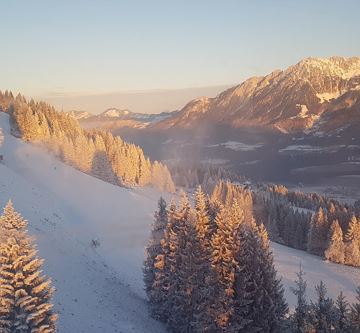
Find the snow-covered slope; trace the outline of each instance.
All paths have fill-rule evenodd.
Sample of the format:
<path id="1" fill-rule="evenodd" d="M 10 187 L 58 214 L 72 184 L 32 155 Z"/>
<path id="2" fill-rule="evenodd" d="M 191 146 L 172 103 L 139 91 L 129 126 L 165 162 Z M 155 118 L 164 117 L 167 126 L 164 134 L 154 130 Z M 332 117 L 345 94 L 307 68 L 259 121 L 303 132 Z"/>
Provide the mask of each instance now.
<path id="1" fill-rule="evenodd" d="M 0 167 L 0 204 L 2 208 L 10 197 L 16 209 L 28 219 L 30 233 L 35 237 L 39 247 L 40 256 L 46 259 L 45 273 L 52 277 L 57 290 L 55 300 L 56 310 L 60 312 L 59 333 L 75 332 L 79 333 L 148 332 L 164 332 L 163 327 L 149 317 L 142 288 L 142 275 L 141 268 L 145 244 L 152 219 L 152 213 L 156 208 L 156 200 L 147 197 L 151 194 L 156 198 L 161 194 L 143 191 L 131 191 L 106 183 L 75 170 L 63 164 L 40 149 L 16 139 L 9 134 L 8 114 L 0 113 L 0 124 L 4 137 L 0 152 L 5 157 Z M 101 245 L 96 250 L 91 247 L 92 239 L 98 239 Z"/>
<path id="2" fill-rule="evenodd" d="M 4 206 L 9 197 L 13 200 L 15 208 L 21 212 L 29 221 L 29 232 L 35 237 L 39 247 L 40 256 L 46 259 L 45 272 L 51 276 L 57 289 L 55 303 L 60 315 L 59 326 L 59 333 L 82 332 L 92 333 L 129 332 L 165 332 L 164 327 L 148 316 L 142 282 L 142 274 L 141 270 L 145 246 L 157 201 L 160 194 L 152 190 L 128 190 L 109 184 L 80 172 L 60 162 L 42 150 L 13 137 L 9 133 L 8 115 L 0 112 L 0 127 L 3 131 L 4 139 L 0 147 L 0 153 L 5 157 L 0 167 L 0 205 Z M 360 270 L 324 262 L 318 258 L 299 251 L 273 244 L 278 269 L 283 278 L 289 303 L 294 304 L 294 299 L 289 291 L 301 262 L 307 274 L 309 295 L 314 295 L 314 284 L 323 279 L 327 284 L 331 295 L 335 297 L 341 289 L 352 301 L 354 288 L 360 283 Z M 90 245 L 93 239 L 99 240 L 100 246 L 95 249 Z"/>

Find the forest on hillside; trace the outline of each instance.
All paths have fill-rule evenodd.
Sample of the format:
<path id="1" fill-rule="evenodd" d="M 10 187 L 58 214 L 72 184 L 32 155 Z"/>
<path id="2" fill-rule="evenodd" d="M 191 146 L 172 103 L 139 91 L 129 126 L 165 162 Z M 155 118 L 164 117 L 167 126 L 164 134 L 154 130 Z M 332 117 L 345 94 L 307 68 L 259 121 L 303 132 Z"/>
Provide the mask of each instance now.
<path id="1" fill-rule="evenodd" d="M 144 154 L 140 147 L 124 141 L 118 136 L 114 137 L 110 132 L 98 130 L 89 131 L 82 129 L 76 120 L 62 112 L 58 112 L 50 105 L 44 102 L 27 101 L 25 97 L 19 94 L 15 98 L 12 93 L 5 90 L 3 94 L 0 90 L 0 111 L 10 114 L 13 134 L 27 141 L 45 146 L 49 150 L 66 163 L 84 172 L 111 183 L 123 186 L 141 186 L 150 185 L 165 191 L 173 192 L 175 188 L 173 181 L 167 166 L 157 161 L 152 162 Z"/>
<path id="2" fill-rule="evenodd" d="M 147 250 L 147 255 L 144 265 L 144 279 L 152 316 L 165 323 L 174 332 L 258 332 L 271 333 L 360 332 L 360 287 L 357 291 L 357 302 L 350 305 L 341 292 L 335 301 L 328 296 L 325 283 L 319 280 L 316 289 L 316 299 L 308 303 L 306 293 L 307 286 L 304 272 L 301 267 L 291 290 L 298 300 L 295 308 L 291 313 L 284 297 L 284 290 L 281 279 L 277 275 L 266 229 L 262 223 L 258 224 L 253 215 L 252 193 L 247 189 L 227 183 L 219 183 L 211 196 L 205 194 L 200 186 L 195 193 L 193 206 L 187 194 L 182 192 L 178 206 L 174 201 L 167 205 L 164 199 L 160 198 Z"/>

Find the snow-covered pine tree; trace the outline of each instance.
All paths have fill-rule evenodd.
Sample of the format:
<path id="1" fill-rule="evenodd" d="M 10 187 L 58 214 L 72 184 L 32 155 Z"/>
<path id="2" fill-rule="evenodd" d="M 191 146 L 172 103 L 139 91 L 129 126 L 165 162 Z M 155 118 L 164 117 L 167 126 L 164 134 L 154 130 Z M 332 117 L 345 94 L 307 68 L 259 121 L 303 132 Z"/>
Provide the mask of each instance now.
<path id="1" fill-rule="evenodd" d="M 178 220 L 176 217 L 176 204 L 172 201 L 169 206 L 167 213 L 167 224 L 164 233 L 164 238 L 160 241 L 161 247 L 161 252 L 156 256 L 154 264 L 154 278 L 152 286 L 148 291 L 148 296 L 150 304 L 151 313 L 153 317 L 162 321 L 166 322 L 171 315 L 170 310 L 167 306 L 167 303 L 169 299 L 169 291 L 173 283 L 173 275 L 176 269 L 175 254 L 174 256 L 176 235 Z"/>
<path id="2" fill-rule="evenodd" d="M 328 222 L 326 214 L 322 208 L 320 207 L 317 213 L 313 216 L 309 232 L 308 245 L 308 251 L 313 254 L 323 256 L 327 245 L 328 226 Z"/>
<path id="3" fill-rule="evenodd" d="M 350 324 L 352 332 L 356 332 L 356 333 L 360 332 L 360 288 L 359 286 L 356 290 L 356 294 L 357 294 L 356 298 L 356 302 L 351 305 L 350 312 Z"/>
<path id="4" fill-rule="evenodd" d="M 360 223 L 354 215 L 351 219 L 346 235 L 345 252 L 345 262 L 348 266 L 349 265 L 357 267 L 360 266 Z"/>
<path id="5" fill-rule="evenodd" d="M 0 218 L 0 230 L 6 231 L 9 233 L 26 228 L 27 224 L 26 220 L 17 212 L 16 212 L 14 208 L 11 200 L 9 200 L 7 204 L 4 208 L 3 210 L 3 214 Z"/>
<path id="6" fill-rule="evenodd" d="M 297 299 L 295 310 L 291 318 L 294 325 L 294 333 L 306 333 L 308 330 L 308 315 L 309 307 L 307 303 L 306 296 L 306 292 L 307 284 L 304 278 L 305 273 L 302 269 L 301 264 L 299 271 L 297 274 L 297 280 L 295 280 L 295 288 L 291 287 L 290 289 Z"/>
<path id="7" fill-rule="evenodd" d="M 263 227 L 259 230 L 254 221 L 251 223 L 245 223 L 240 227 L 239 240 L 239 247 L 235 257 L 238 264 L 236 275 L 235 289 L 237 306 L 235 311 L 234 320 L 241 324 L 240 332 L 272 332 L 280 328 L 283 319 L 287 311 L 287 306 L 284 300 L 282 287 L 279 279 L 277 279 L 272 256 L 269 246 L 267 233 Z"/>
<path id="8" fill-rule="evenodd" d="M 51 301 L 53 290 L 51 284 L 51 280 L 42 275 L 41 269 L 43 261 L 37 257 L 37 252 L 25 229 L 27 222 L 14 209 L 10 201 L 5 208 L 4 213 L 0 219 L 0 230 L 1 234 L 0 245 L 0 332 L 9 333 L 51 333 L 56 331 L 56 326 L 57 316 L 53 311 Z"/>
<path id="9" fill-rule="evenodd" d="M 335 303 L 336 309 L 336 324 L 335 326 L 336 332 L 348 332 L 349 326 L 349 305 L 342 291 L 341 291 L 337 298 Z"/>
<path id="10" fill-rule="evenodd" d="M 152 226 L 151 234 L 148 245 L 146 251 L 146 259 L 145 259 L 143 272 L 144 276 L 145 289 L 148 295 L 151 296 L 151 292 L 155 278 L 155 264 L 157 256 L 162 255 L 162 249 L 161 242 L 163 239 L 168 220 L 167 211 L 167 205 L 164 199 L 161 197 L 158 203 L 158 210 L 155 214 L 154 218 L 154 222 Z"/>
<path id="11" fill-rule="evenodd" d="M 211 262 L 213 268 L 217 275 L 218 285 L 217 291 L 213 298 L 218 300 L 216 320 L 219 331 L 237 331 L 239 327 L 235 327 L 232 318 L 235 312 L 235 306 L 234 302 L 235 292 L 235 274 L 237 267 L 237 262 L 234 257 L 239 246 L 237 234 L 239 230 L 239 225 L 244 221 L 231 220 L 226 212 L 224 207 L 221 207 L 216 219 L 217 229 L 211 240 L 212 251 Z"/>
<path id="12" fill-rule="evenodd" d="M 338 221 L 336 220 L 332 223 L 329 235 L 328 247 L 325 252 L 325 258 L 330 261 L 337 263 L 343 264 L 345 260 L 345 246 L 343 240 L 343 233 Z"/>
<path id="13" fill-rule="evenodd" d="M 181 311 L 184 300 L 179 289 L 183 282 L 183 272 L 181 271 L 183 268 L 183 262 L 187 257 L 183 255 L 186 248 L 187 236 L 186 238 L 188 220 L 191 209 L 188 197 L 184 191 L 180 195 L 180 200 L 179 205 L 175 211 L 173 216 L 169 215 L 173 221 L 169 223 L 170 228 L 166 234 L 167 238 L 168 255 L 167 256 L 167 266 L 170 268 L 167 272 L 165 283 L 167 293 L 167 297 L 163 303 L 169 314 L 167 320 L 168 325 L 173 329 L 184 325 L 184 318 L 182 318 L 183 312 Z"/>
<path id="14" fill-rule="evenodd" d="M 272 301 L 267 309 L 267 316 L 268 316 L 271 329 L 274 330 L 280 328 L 283 322 L 288 311 L 288 306 L 285 299 L 284 294 L 284 289 L 280 278 L 277 277 L 277 272 L 274 265 L 274 258 L 270 248 L 270 244 L 268 234 L 263 224 L 259 224 L 258 231 L 260 240 L 261 250 L 260 254 L 262 255 L 263 263 L 262 267 L 264 271 L 264 285 L 266 290 Z"/>
<path id="15" fill-rule="evenodd" d="M 351 218 L 346 235 L 346 239 L 347 241 L 351 241 L 354 240 L 358 245 L 360 248 L 360 221 L 353 215 Z"/>
<path id="16" fill-rule="evenodd" d="M 311 302 L 310 309 L 310 321 L 316 332 L 321 333 L 331 333 L 332 329 L 336 324 L 336 309 L 333 300 L 327 296 L 327 290 L 325 284 L 321 280 L 319 285 L 315 286 L 315 290 L 317 295 L 317 299 L 316 303 Z"/>
<path id="17" fill-rule="evenodd" d="M 199 186 L 196 191 L 194 195 L 195 203 L 195 208 L 197 221 L 196 225 L 197 233 L 203 247 L 209 251 L 210 245 L 210 240 L 215 230 L 214 226 L 213 226 L 209 216 L 207 200 L 205 193 L 202 190 L 201 186 Z"/>
<path id="18" fill-rule="evenodd" d="M 356 267 L 359 267 L 360 265 L 360 249 L 359 249 L 357 241 L 354 239 L 345 243 L 345 264 Z"/>
<path id="19" fill-rule="evenodd" d="M 171 317 L 168 322 L 174 332 L 216 332 L 214 298 L 214 293 L 216 289 L 215 279 L 210 279 L 213 275 L 206 249 L 203 247 L 197 232 L 196 223 L 196 218 L 197 214 L 194 210 L 190 210 L 177 235 L 179 241 L 176 250 L 176 271 L 174 275 L 174 285 L 176 293 L 171 294 L 172 300 L 172 312 Z"/>

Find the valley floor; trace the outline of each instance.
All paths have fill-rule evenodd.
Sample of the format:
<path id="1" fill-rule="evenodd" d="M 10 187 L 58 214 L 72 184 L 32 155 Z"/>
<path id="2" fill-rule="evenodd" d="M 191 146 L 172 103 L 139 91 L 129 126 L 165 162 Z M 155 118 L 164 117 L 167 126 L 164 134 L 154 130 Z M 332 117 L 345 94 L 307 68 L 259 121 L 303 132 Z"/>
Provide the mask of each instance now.
<path id="1" fill-rule="evenodd" d="M 130 190 L 109 184 L 80 172 L 62 163 L 41 149 L 13 137 L 9 133 L 8 115 L 0 112 L 0 126 L 4 137 L 0 149 L 0 154 L 5 157 L 0 166 L 0 204 L 2 208 L 9 199 L 13 199 L 14 206 L 29 222 L 29 232 L 36 239 L 40 256 L 45 259 L 45 273 L 51 276 L 56 287 L 55 305 L 60 317 L 59 322 L 59 333 L 76 332 L 80 333 L 141 332 L 165 332 L 164 326 L 149 317 L 146 303 L 142 280 L 142 264 L 144 256 L 144 250 L 160 193 L 149 189 L 140 189 Z M 360 282 L 360 270 L 353 268 L 325 262 L 315 256 L 279 245 L 272 244 L 278 271 L 283 278 L 287 299 L 292 306 L 295 300 L 289 289 L 293 284 L 300 262 L 307 274 L 309 297 L 314 296 L 314 284 L 322 280 L 326 282 L 330 295 L 335 297 L 341 289 L 352 302 L 355 288 Z M 98 240 L 100 244 L 96 249 L 91 245 L 93 240 Z"/>

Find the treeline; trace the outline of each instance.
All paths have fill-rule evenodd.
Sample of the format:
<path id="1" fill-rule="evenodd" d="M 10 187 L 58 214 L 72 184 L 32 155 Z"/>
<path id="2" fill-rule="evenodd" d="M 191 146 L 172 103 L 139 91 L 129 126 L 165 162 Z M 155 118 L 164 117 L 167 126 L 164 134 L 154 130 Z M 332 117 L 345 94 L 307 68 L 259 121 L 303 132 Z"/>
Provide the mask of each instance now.
<path id="1" fill-rule="evenodd" d="M 224 181 L 228 180 L 233 182 L 237 181 L 246 180 L 241 177 L 235 173 L 228 169 L 222 167 L 218 167 L 214 166 L 197 164 L 191 165 L 191 163 L 178 163 L 174 164 L 175 165 L 169 164 L 169 167 L 175 184 L 180 187 L 186 189 L 195 189 L 199 184 L 206 193 L 211 193 L 216 185 L 220 181 Z"/>
<path id="2" fill-rule="evenodd" d="M 156 214 L 144 268 L 144 280 L 152 314 L 156 318 L 166 323 L 171 330 L 178 332 L 268 332 L 281 331 L 288 308 L 284 298 L 282 284 L 276 273 L 266 231 L 262 225 L 257 226 L 246 203 L 248 194 L 241 193 L 244 200 L 240 203 L 235 199 L 230 199 L 233 193 L 224 193 L 227 185 L 219 185 L 216 193 L 209 197 L 204 194 L 200 187 L 195 194 L 193 207 L 190 203 L 188 197 L 183 193 L 178 205 L 172 202 L 168 208 L 163 198 L 159 202 L 159 209 Z M 221 200 L 222 195 L 227 195 L 227 200 Z"/>
<path id="3" fill-rule="evenodd" d="M 53 107 L 44 102 L 27 101 L 20 93 L 14 98 L 11 92 L 0 93 L 0 106 L 1 110 L 10 114 L 13 134 L 19 136 L 27 141 L 43 144 L 64 162 L 84 172 L 95 176 L 108 182 L 124 186 L 145 185 L 152 185 L 161 190 L 173 192 L 175 188 L 171 175 L 167 167 L 161 163 L 156 161 L 152 163 L 144 154 L 140 147 L 123 141 L 119 136 L 115 137 L 109 132 L 92 130 L 92 131 L 83 130 L 75 119 L 61 112 L 57 112 Z"/>
<path id="4" fill-rule="evenodd" d="M 290 290 L 295 294 L 297 300 L 295 309 L 287 321 L 287 327 L 283 332 L 306 333 L 360 333 L 360 287 L 357 288 L 356 293 L 357 294 L 355 303 L 350 305 L 341 291 L 335 301 L 327 295 L 327 289 L 325 285 L 322 281 L 315 287 L 316 295 L 316 299 L 308 303 L 306 295 L 307 283 L 304 277 L 305 274 L 301 267 L 294 285 L 296 286 Z"/>
<path id="5" fill-rule="evenodd" d="M 316 288 L 316 299 L 308 303 L 306 295 L 306 282 L 301 267 L 294 288 L 290 288 L 296 297 L 297 301 L 294 311 L 290 313 L 284 297 L 284 290 L 275 270 L 266 230 L 263 225 L 257 225 L 251 214 L 249 192 L 230 183 L 223 183 L 217 186 L 217 191 L 210 196 L 204 194 L 199 187 L 194 196 L 194 205 L 190 204 L 188 197 L 183 192 L 178 206 L 172 201 L 168 207 L 164 200 L 160 198 L 147 250 L 147 255 L 144 265 L 144 280 L 152 316 L 165 323 L 174 332 L 202 333 L 231 332 L 313 333 L 317 332 L 360 333 L 360 288 L 357 289 L 356 303 L 350 305 L 341 292 L 335 301 L 328 297 L 325 284 L 321 282 Z M 236 197 L 241 198 L 242 204 L 238 203 Z"/>
<path id="6" fill-rule="evenodd" d="M 43 260 L 37 256 L 37 252 L 26 230 L 27 223 L 20 214 L 15 211 L 10 201 L 4 209 L 4 213 L 0 218 L 0 332 L 7 333 L 21 332 L 44 333 L 52 333 L 56 331 L 57 314 L 54 313 L 51 298 L 54 290 L 49 279 L 42 274 L 42 268 Z"/>
<path id="7" fill-rule="evenodd" d="M 283 186 L 270 186 L 266 194 L 255 194 L 256 201 L 262 208 L 260 211 L 259 218 L 265 225 L 269 233 L 271 239 L 279 243 L 298 249 L 304 250 L 327 259 L 333 262 L 354 266 L 360 266 L 360 219 L 356 214 L 358 215 L 357 206 L 345 205 L 317 194 L 306 194 L 299 192 L 290 192 Z"/>

